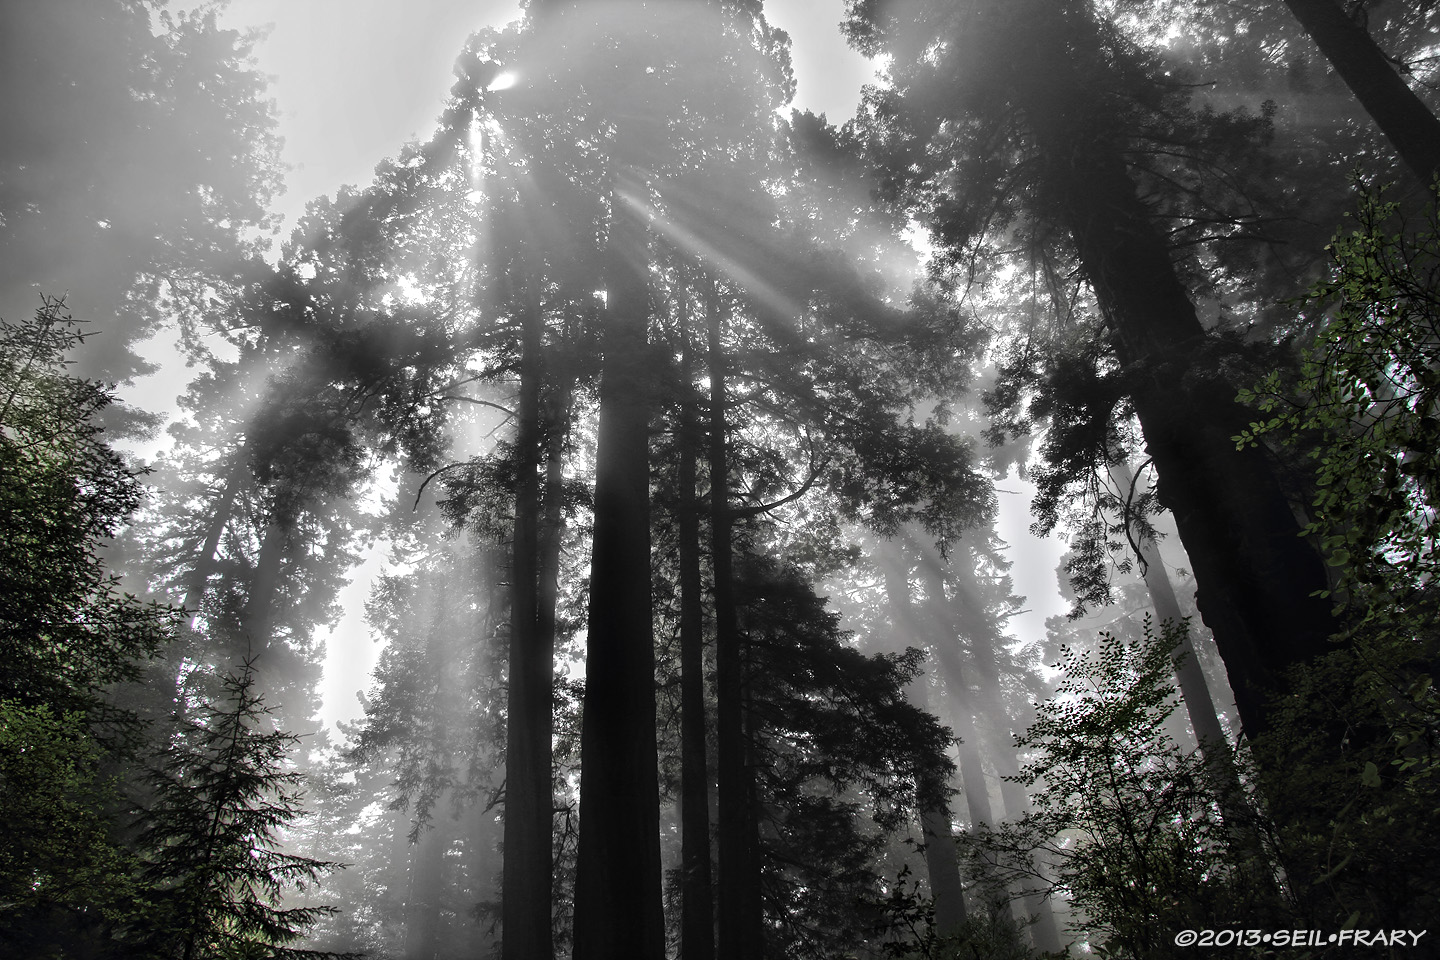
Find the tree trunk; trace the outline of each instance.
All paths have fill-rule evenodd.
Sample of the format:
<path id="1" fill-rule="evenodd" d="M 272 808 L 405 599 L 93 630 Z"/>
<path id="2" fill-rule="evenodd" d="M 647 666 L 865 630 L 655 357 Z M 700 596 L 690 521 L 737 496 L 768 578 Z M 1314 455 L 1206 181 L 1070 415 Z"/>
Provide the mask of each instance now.
<path id="1" fill-rule="evenodd" d="M 1231 754 L 1230 745 L 1222 727 L 1194 644 L 1193 635 L 1187 626 L 1171 654 L 1177 683 L 1198 746 L 1205 761 L 1205 769 L 1218 803 L 1234 850 L 1251 862 L 1263 864 L 1267 858 Z M 1159 625 L 1184 623 L 1184 617 L 1158 548 L 1153 540 L 1136 537 L 1131 542 L 1142 568 L 1142 575 Z M 1133 475 L 1126 463 L 1111 466 L 1111 476 L 1123 491 L 1131 486 Z"/>
<path id="2" fill-rule="evenodd" d="M 965 678 L 959 638 L 950 614 L 954 607 L 946 598 L 941 570 L 933 565 L 921 563 L 920 572 L 926 595 L 924 603 L 924 621 L 931 651 L 940 666 L 959 744 L 958 754 L 962 791 L 966 801 L 972 831 L 982 831 L 994 825 L 994 817 L 980 753 L 974 709 L 975 699 Z M 993 913 L 999 909 L 999 903 L 991 902 L 985 905 Z M 985 884 L 992 882 L 990 876 L 977 877 Z"/>
<path id="3" fill-rule="evenodd" d="M 210 520 L 206 527 L 206 534 L 197 555 L 194 567 L 185 581 L 185 592 L 181 605 L 191 616 L 190 623 L 198 613 L 211 576 L 218 566 L 218 549 L 224 530 L 231 518 L 238 489 L 248 471 L 246 461 L 249 447 L 243 444 L 234 451 L 234 461 L 224 480 L 224 484 Z"/>
<path id="4" fill-rule="evenodd" d="M 275 516 L 266 522 L 239 627 L 239 640 L 244 646 L 237 654 L 243 658 L 255 660 L 255 673 L 261 689 L 273 695 L 275 682 L 284 675 L 277 662 L 273 634 L 277 624 L 280 579 L 284 557 L 288 547 L 289 536 L 285 525 Z"/>
<path id="5" fill-rule="evenodd" d="M 612 201 L 612 232 L 607 251 L 607 305 L 596 457 L 593 540 L 581 744 L 580 826 L 577 855 L 573 957 L 577 960 L 662 960 L 664 954 L 650 560 L 649 418 L 651 405 L 647 380 L 647 323 L 649 294 L 644 273 L 648 257 L 643 225 L 620 203 Z"/>
<path id="6" fill-rule="evenodd" d="M 464 912 L 462 927 L 469 956 L 492 956 L 496 947 L 504 947 L 494 942 L 494 924 L 478 908 L 482 904 L 495 902 L 502 892 L 496 881 L 495 861 L 497 848 L 503 837 L 503 823 L 497 827 L 492 811 L 486 809 L 484 792 L 473 800 L 465 811 L 461 827 L 465 842 L 463 868 L 465 880 L 463 902 L 470 908 Z M 498 932 L 503 940 L 503 929 Z"/>
<path id="7" fill-rule="evenodd" d="M 1351 18 L 1334 0 L 1284 0 L 1287 6 L 1378 126 L 1395 147 L 1401 159 L 1427 187 L 1440 171 L 1440 120 L 1404 81 L 1364 27 Z"/>
<path id="8" fill-rule="evenodd" d="M 414 845 L 411 878 L 405 913 L 405 960 L 438 960 L 438 956 L 441 896 L 445 887 L 444 878 L 446 840 L 438 824 L 433 822 L 427 827 L 422 827 Z"/>
<path id="9" fill-rule="evenodd" d="M 519 399 L 517 411 L 515 516 L 510 577 L 511 584 L 502 904 L 502 955 L 505 960 L 546 960 L 554 955 L 551 924 L 552 830 L 551 768 L 553 635 L 543 636 L 540 627 L 540 491 L 542 358 L 544 321 L 536 272 L 525 278 L 527 288 L 522 323 Z"/>
<path id="10" fill-rule="evenodd" d="M 943 938 L 954 937 L 966 919 L 966 910 L 948 803 L 949 785 L 940 778 L 937 771 L 922 762 L 917 775 L 918 802 L 927 873 L 931 889 L 936 934 Z M 900 557 L 883 556 L 880 560 L 893 623 L 903 633 L 902 640 L 908 639 L 924 647 L 927 639 L 912 608 L 905 560 Z M 911 703 L 922 710 L 930 711 L 927 678 L 923 674 L 913 679 L 904 692 Z"/>
<path id="11" fill-rule="evenodd" d="M 997 771 L 1006 819 L 1017 820 L 1030 810 L 1029 796 L 1022 784 L 1012 779 L 1021 773 L 1013 738 L 1015 724 L 1000 695 L 1000 668 L 996 647 L 1003 640 L 984 612 L 987 608 L 986 591 L 981 588 L 976 572 L 980 557 L 979 552 L 962 546 L 948 564 L 954 571 L 955 596 L 952 602 L 966 633 L 976 676 L 976 713 L 986 719 L 983 728 L 977 727 L 978 740 Z M 1019 882 L 1021 900 L 1035 948 L 1042 952 L 1061 952 L 1062 945 L 1051 899 L 1045 895 L 1044 888 L 1050 885 L 1043 862 L 1032 860 L 1035 876 Z M 936 570 L 941 578 L 947 562 L 920 537 L 906 537 L 917 551 L 925 568 Z"/>
<path id="12" fill-rule="evenodd" d="M 1177 683 L 1198 745 L 1207 756 L 1220 750 L 1228 757 L 1228 739 L 1225 735 L 1195 650 L 1191 631 L 1186 628 L 1172 655 Z M 1163 628 L 1167 623 L 1179 625 L 1185 620 L 1157 546 L 1153 540 L 1133 535 L 1132 543 L 1156 616 L 1156 628 Z M 1134 475 L 1126 463 L 1111 465 L 1110 472 L 1113 481 L 1122 492 L 1131 488 Z"/>
<path id="13" fill-rule="evenodd" d="M 763 904 L 761 899 L 756 812 L 752 804 L 752 772 L 747 765 L 744 716 L 744 659 L 733 586 L 733 519 L 729 499 L 728 440 L 726 422 L 726 366 L 722 341 L 722 309 L 712 280 L 706 295 L 709 375 L 711 388 L 709 477 L 710 481 L 713 583 L 715 613 L 717 680 L 718 890 L 719 957 L 725 960 L 759 960 L 763 955 Z"/>
<path id="14" fill-rule="evenodd" d="M 681 960 L 713 960 L 715 953 L 714 893 L 712 887 L 704 680 L 699 507 L 696 495 L 698 429 L 692 370 L 693 363 L 687 292 L 682 283 L 678 307 L 681 344 L 679 455 L 677 518 L 679 545 L 681 726 L 681 777 L 682 885 Z"/>
<path id="15" fill-rule="evenodd" d="M 1312 595 L 1328 586 L 1321 558 L 1299 536 L 1300 529 L 1263 449 L 1237 450 L 1233 438 L 1248 425 L 1248 413 L 1234 401 L 1235 390 L 1204 364 L 1205 331 L 1119 152 L 1103 133 L 1103 109 L 1093 104 L 1076 62 L 1077 55 L 1100 57 L 1088 12 L 1066 4 L 1067 18 L 1047 0 L 1030 3 L 1041 40 L 1033 49 L 1033 61 L 1047 67 L 1016 79 L 1017 103 L 1026 114 L 1039 149 L 1042 187 L 1049 208 L 1073 239 L 1083 269 L 1110 329 L 1112 344 L 1131 384 L 1131 399 L 1157 472 L 1159 501 L 1174 513 L 1181 538 L 1195 570 L 1200 608 L 1227 666 L 1243 726 L 1252 737 L 1268 727 L 1266 700 L 1277 690 L 1287 669 L 1326 651 L 1335 627 L 1327 601 Z"/>

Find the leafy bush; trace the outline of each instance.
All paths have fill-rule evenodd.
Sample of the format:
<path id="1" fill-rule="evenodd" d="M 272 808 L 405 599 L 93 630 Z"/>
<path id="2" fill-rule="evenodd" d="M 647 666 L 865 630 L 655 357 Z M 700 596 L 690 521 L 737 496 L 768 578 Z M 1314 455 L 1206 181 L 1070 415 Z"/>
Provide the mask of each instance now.
<path id="1" fill-rule="evenodd" d="M 1380 191 L 1362 190 L 1353 230 L 1338 233 L 1330 245 L 1333 273 L 1311 291 L 1309 305 L 1321 328 L 1293 385 L 1275 374 L 1241 397 L 1269 416 L 1235 439 L 1242 444 L 1271 439 L 1303 451 L 1313 464 L 1316 482 L 1307 534 L 1320 540 L 1333 570 L 1331 594 L 1345 625 L 1334 652 L 1296 671 L 1271 732 L 1255 744 L 1272 813 L 1280 824 L 1287 871 L 1297 900 L 1317 924 L 1401 925 L 1440 911 L 1440 887 L 1434 879 L 1440 847 L 1427 825 L 1440 805 L 1436 766 L 1440 756 L 1440 704 L 1432 680 L 1440 648 L 1437 534 L 1436 495 L 1440 490 L 1440 221 L 1434 206 L 1417 228 Z"/>
<path id="2" fill-rule="evenodd" d="M 1103 633 L 1095 650 L 1063 649 L 1062 678 L 1054 697 L 1038 707 L 1036 720 L 1016 744 L 1032 755 L 1019 777 L 1033 793 L 1033 813 L 966 840 L 970 857 L 999 865 L 990 872 L 1003 887 L 1033 873 L 1034 853 L 1054 871 L 1054 891 L 1070 895 L 1074 932 L 1108 955 L 1141 958 L 1168 954 L 1175 931 L 1219 927 L 1242 921 L 1253 927 L 1269 913 L 1280 921 L 1278 892 L 1266 862 L 1255 856 L 1254 823 L 1226 823 L 1220 811 L 1244 809 L 1243 798 L 1220 796 L 1216 778 L 1198 753 L 1184 751 L 1165 730 L 1165 721 L 1177 707 L 1171 658 L 1182 623 L 1157 635 L 1147 620 L 1142 640 L 1130 644 Z"/>

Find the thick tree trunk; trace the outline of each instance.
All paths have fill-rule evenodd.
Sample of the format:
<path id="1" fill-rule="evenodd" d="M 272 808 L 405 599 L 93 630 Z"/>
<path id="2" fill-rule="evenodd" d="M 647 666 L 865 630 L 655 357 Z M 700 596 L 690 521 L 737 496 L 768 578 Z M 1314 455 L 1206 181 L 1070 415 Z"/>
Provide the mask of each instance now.
<path id="1" fill-rule="evenodd" d="M 1384 134 L 1390 140 L 1405 163 L 1425 185 L 1429 185 L 1440 170 L 1440 120 L 1404 81 L 1364 27 L 1351 18 L 1335 0 L 1285 0 L 1286 4 Z"/>
<path id="2" fill-rule="evenodd" d="M 713 960 L 715 953 L 715 923 L 711 857 L 704 680 L 702 590 L 699 508 L 696 491 L 698 433 L 692 369 L 693 363 L 687 291 L 682 287 L 679 298 L 680 336 L 682 341 L 677 518 L 679 546 L 681 715 L 681 779 L 682 885 L 681 960 Z"/>
<path id="3" fill-rule="evenodd" d="M 925 860 L 933 904 L 935 931 L 940 937 L 954 937 L 966 919 L 966 909 L 948 802 L 949 786 L 932 767 L 921 760 L 917 778 L 918 802 Z M 928 642 L 912 607 L 905 561 L 901 558 L 885 556 L 880 559 L 893 623 L 901 633 L 900 642 L 908 640 L 923 646 Z M 927 678 L 921 674 L 906 687 L 906 695 L 912 704 L 923 710 L 930 710 Z"/>
<path id="4" fill-rule="evenodd" d="M 715 614 L 717 680 L 718 892 L 719 956 L 725 960 L 759 960 L 763 955 L 763 904 L 761 899 L 757 820 L 752 801 L 752 772 L 747 764 L 744 713 L 744 657 L 733 586 L 733 517 L 729 500 L 728 438 L 726 424 L 726 366 L 722 340 L 722 309 L 712 281 L 705 300 L 708 340 L 708 360 L 711 389 L 709 473 L 711 496 L 712 565 Z"/>
<path id="5" fill-rule="evenodd" d="M 527 288 L 522 325 L 519 398 L 517 410 L 515 516 L 510 577 L 511 584 L 502 901 L 502 955 L 505 960 L 544 960 L 553 956 L 551 916 L 552 834 L 551 766 L 553 635 L 543 635 L 540 626 L 540 488 L 543 315 L 536 275 L 525 279 Z"/>
<path id="6" fill-rule="evenodd" d="M 1237 450 L 1232 438 L 1248 425 L 1247 412 L 1234 401 L 1235 391 L 1203 360 L 1206 333 L 1117 148 L 1100 132 L 1103 110 L 1094 106 L 1075 60 L 1076 50 L 1095 46 L 1085 11 L 1062 19 L 1054 7 L 1036 0 L 1032 6 L 1043 39 L 1033 56 L 1048 67 L 1016 81 L 1017 103 L 1028 117 L 1040 156 L 1041 181 L 1049 209 L 1073 239 L 1082 267 L 1110 327 L 1112 343 L 1131 385 L 1131 399 L 1157 472 L 1159 501 L 1172 511 L 1197 578 L 1199 607 L 1225 661 L 1245 731 L 1252 736 L 1267 728 L 1266 698 L 1277 690 L 1287 669 L 1325 651 L 1335 627 L 1327 601 L 1311 595 L 1328 585 L 1320 558 L 1299 535 L 1299 525 L 1262 449 Z"/>
<path id="7" fill-rule="evenodd" d="M 650 563 L 649 415 L 651 406 L 647 366 L 648 291 L 644 272 L 648 257 L 643 226 L 619 203 L 612 203 L 612 232 L 607 253 L 607 306 L 597 445 L 590 597 L 587 625 L 586 680 L 582 711 L 580 812 L 574 923 L 574 960 L 662 960 L 664 952 Z"/>

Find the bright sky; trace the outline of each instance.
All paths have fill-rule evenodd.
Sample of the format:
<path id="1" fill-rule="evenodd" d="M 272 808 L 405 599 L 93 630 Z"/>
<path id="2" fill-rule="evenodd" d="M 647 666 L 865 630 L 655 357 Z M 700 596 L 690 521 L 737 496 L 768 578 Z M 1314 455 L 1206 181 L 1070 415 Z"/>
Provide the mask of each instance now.
<path id="1" fill-rule="evenodd" d="M 255 49 L 261 70 L 272 78 L 272 93 L 279 108 L 288 190 L 277 206 L 287 216 L 286 234 L 309 200 L 346 184 L 368 184 L 376 162 L 395 154 L 406 140 L 427 137 L 455 80 L 450 68 L 469 33 L 486 26 L 502 26 L 520 15 L 520 4 L 511 0 L 233 0 L 224 22 L 235 29 L 273 24 L 268 37 Z M 798 90 L 796 105 L 840 122 L 854 115 L 860 87 L 874 78 L 867 60 L 847 46 L 839 30 L 845 0 L 772 0 L 765 5 L 768 18 L 791 35 Z"/>
<path id="2" fill-rule="evenodd" d="M 288 190 L 276 205 L 286 219 L 281 235 L 287 235 L 311 198 L 335 192 L 342 184 L 366 185 L 377 162 L 396 153 L 404 141 L 428 137 L 453 81 L 451 65 L 469 33 L 484 26 L 500 26 L 519 16 L 519 3 L 507 0 L 233 0 L 224 22 L 235 28 L 274 25 L 255 51 L 261 70 L 272 78 L 272 92 L 278 107 Z M 853 116 L 861 85 L 873 81 L 872 65 L 847 46 L 839 30 L 845 0 L 768 0 L 766 17 L 790 34 L 798 89 L 795 105 L 840 122 Z M 354 719 L 361 711 L 354 692 L 368 686 L 377 651 L 363 622 L 363 604 L 382 559 L 377 555 L 357 570 L 341 599 L 348 613 L 329 638 L 322 715 L 327 724 Z M 1055 543 L 1034 545 L 1027 532 L 1029 495 L 1002 495 L 1002 534 L 1018 549 L 1015 575 L 1018 592 L 1029 595 L 1034 612 L 1012 626 L 1027 635 L 1043 628 L 1043 617 L 1060 609 L 1054 586 Z"/>

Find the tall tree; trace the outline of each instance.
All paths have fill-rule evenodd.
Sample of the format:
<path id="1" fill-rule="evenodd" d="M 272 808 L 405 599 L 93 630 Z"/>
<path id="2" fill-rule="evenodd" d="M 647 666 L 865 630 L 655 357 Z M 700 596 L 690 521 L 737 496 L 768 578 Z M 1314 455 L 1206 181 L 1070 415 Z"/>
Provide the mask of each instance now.
<path id="1" fill-rule="evenodd" d="M 651 34 L 627 12 L 584 3 L 551 3 L 537 9 L 528 70 L 544 63 L 550 84 L 591 84 L 610 169 L 603 190 L 609 215 L 602 270 L 605 300 L 595 464 L 594 513 L 589 608 L 586 620 L 586 675 L 581 738 L 580 830 L 575 888 L 574 955 L 578 958 L 644 957 L 658 959 L 665 951 L 662 907 L 650 561 L 649 425 L 653 402 L 647 366 L 650 295 L 647 278 L 648 244 L 644 225 L 625 200 L 625 190 L 646 189 L 639 171 L 661 159 L 654 149 L 659 143 L 644 121 L 660 108 L 654 98 L 661 81 L 674 75 L 673 54 L 650 44 Z"/>
<path id="2" fill-rule="evenodd" d="M 1063 231 L 1098 303 L 1115 368 L 1107 396 L 1090 406 L 1092 421 L 1106 422 L 1116 405 L 1127 404 L 1137 417 L 1159 478 L 1159 498 L 1173 512 L 1196 575 L 1202 611 L 1224 657 L 1247 732 L 1265 729 L 1267 697 L 1279 687 L 1288 668 L 1322 653 L 1335 626 L 1326 603 L 1315 594 L 1328 585 L 1321 560 L 1303 540 L 1284 491 L 1262 451 L 1235 451 L 1232 439 L 1248 420 L 1210 355 L 1215 350 L 1127 162 L 1129 96 L 1142 96 L 1147 79 L 1117 46 L 1089 3 L 1074 3 L 963 4 L 958 11 L 927 7 L 902 20 L 871 3 L 852 4 L 851 35 L 865 50 L 892 54 L 891 88 L 877 92 L 869 109 L 873 141 L 896 199 L 927 218 L 947 255 L 958 258 L 977 223 L 946 179 L 961 165 L 959 140 L 942 150 L 930 145 L 953 123 L 955 134 L 991 140 L 985 159 L 994 175 L 1028 177 L 1023 203 L 1028 217 Z"/>
<path id="3" fill-rule="evenodd" d="M 920 793 L 917 802 L 920 812 L 925 858 L 933 905 L 936 934 L 943 938 L 954 937 L 959 931 L 967 915 L 951 823 L 948 797 L 949 785 L 937 777 L 938 771 L 930 767 L 921 767 L 917 776 Z M 887 596 L 895 628 L 911 638 L 920 639 L 924 631 L 912 606 L 908 566 L 895 559 L 881 560 Z M 931 712 L 927 679 L 921 675 L 907 687 L 907 696 L 918 708 Z"/>
<path id="4" fill-rule="evenodd" d="M 677 429 L 678 459 L 675 517 L 678 546 L 678 584 L 680 592 L 681 749 L 682 891 L 681 947 L 684 960 L 711 960 L 715 956 L 714 901 L 712 870 L 704 652 L 700 521 L 701 505 L 696 486 L 702 436 L 699 419 L 699 398 L 691 387 L 695 371 L 688 271 L 682 267 L 679 272 L 676 307 L 678 334 L 681 339 L 679 415 Z"/>

